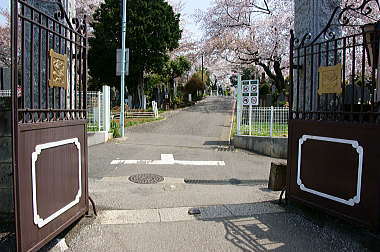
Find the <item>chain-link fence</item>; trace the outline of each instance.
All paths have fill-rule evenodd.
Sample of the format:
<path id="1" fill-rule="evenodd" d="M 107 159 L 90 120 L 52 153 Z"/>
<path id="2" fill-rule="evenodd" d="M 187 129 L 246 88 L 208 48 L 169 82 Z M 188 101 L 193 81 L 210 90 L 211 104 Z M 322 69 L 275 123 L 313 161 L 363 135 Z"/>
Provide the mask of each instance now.
<path id="1" fill-rule="evenodd" d="M 240 110 L 238 116 L 237 135 L 244 135 L 267 136 L 288 136 L 288 118 L 289 110 L 288 108 L 274 107 L 252 107 L 250 110 L 249 106 L 243 106 Z"/>

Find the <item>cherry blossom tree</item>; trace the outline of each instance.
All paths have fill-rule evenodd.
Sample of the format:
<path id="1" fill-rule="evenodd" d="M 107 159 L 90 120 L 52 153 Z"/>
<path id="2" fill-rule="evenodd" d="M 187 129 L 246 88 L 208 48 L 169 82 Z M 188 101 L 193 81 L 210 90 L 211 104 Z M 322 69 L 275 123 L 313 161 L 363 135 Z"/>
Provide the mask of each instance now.
<path id="1" fill-rule="evenodd" d="M 341 28 L 341 33 L 343 37 L 351 36 L 346 39 L 347 45 L 345 63 L 345 68 L 346 80 L 351 79 L 353 75 L 360 75 L 362 70 L 362 63 L 364 59 L 366 61 L 364 65 L 364 72 L 367 77 L 365 78 L 370 78 L 372 69 L 369 66 L 367 51 L 363 56 L 363 49 L 362 45 L 366 39 L 362 35 L 364 25 L 377 22 L 380 16 L 380 6 L 379 1 L 375 0 L 366 1 L 360 0 L 342 0 L 340 7 L 337 7 L 336 14 L 336 20 L 337 24 L 333 23 L 331 26 L 339 25 L 337 26 Z M 352 72 L 353 64 L 355 64 L 355 72 Z M 352 40 L 354 36 L 356 40 Z M 365 42 L 369 44 L 369 41 Z"/>
<path id="2" fill-rule="evenodd" d="M 342 0 L 341 10 L 348 9 L 342 17 L 340 21 L 344 23 L 346 21 L 348 25 L 356 26 L 356 31 L 360 30 L 362 25 L 369 23 L 373 23 L 379 21 L 380 9 L 380 2 L 377 0 L 368 1 L 358 0 Z M 346 29 L 346 34 L 351 32 L 347 29 Z"/>
<path id="3" fill-rule="evenodd" d="M 220 64 L 220 57 L 233 64 L 242 65 L 256 65 L 268 76 L 279 92 L 285 89 L 285 77 L 287 76 L 289 68 L 289 31 L 293 28 L 294 14 L 294 4 L 292 0 L 214 0 L 211 7 L 207 11 L 201 12 L 197 15 L 197 21 L 201 22 L 203 29 L 206 34 L 201 52 L 207 55 L 208 64 Z M 374 0 L 367 4 L 363 10 L 349 11 L 346 16 L 352 25 L 356 26 L 356 28 L 343 26 L 343 35 L 351 34 L 359 31 L 364 24 L 377 21 L 379 14 L 379 2 Z M 356 9 L 362 5 L 363 0 L 342 0 L 340 8 L 343 9 L 349 7 L 352 9 Z M 367 16 L 360 13 L 369 11 L 367 7 L 371 7 L 372 11 L 371 15 Z"/>
<path id="4" fill-rule="evenodd" d="M 104 0 L 75 0 L 75 7 L 76 15 L 79 17 L 87 16 L 89 22 L 93 21 L 92 20 L 92 17 L 95 11 L 100 5 L 100 4 L 104 2 Z"/>
<path id="5" fill-rule="evenodd" d="M 278 91 L 282 92 L 285 88 L 285 73 L 288 67 L 288 50 L 289 31 L 293 24 L 293 1 L 288 0 L 214 0 L 212 7 L 205 12 L 200 12 L 198 18 L 207 34 L 204 41 L 204 45 L 203 49 L 205 54 L 211 55 L 207 58 L 217 60 L 218 54 L 229 63 L 241 65 L 255 65 L 260 67 L 270 79 Z"/>
<path id="6" fill-rule="evenodd" d="M 10 14 L 8 10 L 4 9 L 0 9 L 0 15 L 5 21 L 4 23 L 0 23 L 0 67 L 3 66 L 7 66 L 9 67 L 11 63 L 11 59 L 10 55 L 11 51 L 11 41 L 10 35 L 11 37 L 10 24 Z"/>

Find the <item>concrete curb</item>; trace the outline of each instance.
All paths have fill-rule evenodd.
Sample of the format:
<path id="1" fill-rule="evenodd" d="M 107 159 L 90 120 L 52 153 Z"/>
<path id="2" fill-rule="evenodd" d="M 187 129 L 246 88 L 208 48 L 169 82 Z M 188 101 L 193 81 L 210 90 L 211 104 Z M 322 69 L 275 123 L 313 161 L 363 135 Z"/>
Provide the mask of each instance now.
<path id="1" fill-rule="evenodd" d="M 101 132 L 88 132 L 87 135 L 88 139 L 87 137 L 88 146 L 92 146 L 104 143 L 112 139 L 113 137 L 111 136 L 113 135 L 108 132 L 104 131 L 99 131 Z"/>
<path id="2" fill-rule="evenodd" d="M 248 136 L 233 136 L 231 143 L 235 148 L 239 148 L 247 150 L 275 158 L 287 159 L 288 138 L 282 137 L 274 137 Z"/>
<path id="3" fill-rule="evenodd" d="M 258 202 L 252 203 L 222 205 L 198 206 L 190 207 L 178 207 L 170 208 L 148 209 L 126 210 L 106 210 L 101 212 L 96 222 L 103 225 L 121 225 L 132 224 L 155 223 L 187 221 L 200 221 L 216 219 L 241 218 L 245 218 L 262 214 L 277 213 L 282 213 L 286 211 L 285 209 L 278 205 L 268 202 Z M 198 215 L 189 215 L 188 211 L 194 208 L 199 209 L 201 213 Z"/>

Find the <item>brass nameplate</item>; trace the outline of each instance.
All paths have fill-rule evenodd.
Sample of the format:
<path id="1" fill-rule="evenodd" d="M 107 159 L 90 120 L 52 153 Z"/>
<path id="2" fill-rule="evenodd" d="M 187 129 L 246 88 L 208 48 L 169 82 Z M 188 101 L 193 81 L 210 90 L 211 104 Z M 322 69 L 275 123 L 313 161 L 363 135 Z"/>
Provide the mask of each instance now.
<path id="1" fill-rule="evenodd" d="M 67 64 L 68 60 L 66 55 L 64 55 L 54 52 L 54 50 L 50 48 L 50 75 L 49 86 L 52 87 L 61 87 L 67 89 Z"/>
<path id="2" fill-rule="evenodd" d="M 319 86 L 318 93 L 319 95 L 324 94 L 341 94 L 342 92 L 342 68 L 341 64 L 340 64 L 333 66 L 319 67 Z"/>

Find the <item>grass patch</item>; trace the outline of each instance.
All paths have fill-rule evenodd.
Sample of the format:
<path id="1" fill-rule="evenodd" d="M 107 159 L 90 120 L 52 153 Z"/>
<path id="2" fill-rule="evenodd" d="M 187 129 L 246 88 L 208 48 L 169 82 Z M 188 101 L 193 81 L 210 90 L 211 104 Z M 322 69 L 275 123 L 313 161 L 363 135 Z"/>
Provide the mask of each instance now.
<path id="1" fill-rule="evenodd" d="M 256 122 L 251 125 L 251 135 L 254 136 L 270 136 L 270 123 L 260 123 Z M 288 135 L 288 124 L 274 123 L 273 126 L 273 137 L 287 137 Z M 242 125 L 240 129 L 242 135 L 248 135 L 250 134 L 250 130 L 249 125 Z M 235 115 L 233 124 L 232 137 L 237 135 L 237 120 Z"/>
<path id="2" fill-rule="evenodd" d="M 256 123 L 258 122 L 251 124 L 251 134 L 254 136 L 270 136 L 270 123 Z M 274 123 L 273 126 L 273 137 L 287 137 L 288 135 L 288 124 Z M 244 125 L 242 126 L 241 127 L 241 132 L 245 134 L 249 135 L 250 131 L 249 125 Z"/>
<path id="3" fill-rule="evenodd" d="M 157 117 L 159 118 L 126 118 L 124 122 L 124 124 L 125 128 L 126 128 L 142 124 L 157 121 L 159 121 L 165 118 L 161 117 Z M 120 123 L 118 119 L 114 121 L 118 124 Z"/>
<path id="4" fill-rule="evenodd" d="M 149 122 L 158 121 L 163 119 L 163 117 L 159 117 L 157 118 L 129 118 L 125 120 L 125 126 L 126 128 L 141 124 L 147 123 Z"/>
<path id="5" fill-rule="evenodd" d="M 99 130 L 99 126 L 97 124 L 89 123 L 87 125 L 87 131 L 90 132 L 98 132 Z"/>
<path id="6" fill-rule="evenodd" d="M 233 124 L 232 128 L 233 126 L 231 137 L 233 137 L 237 135 L 237 121 L 236 114 L 233 119 Z"/>

